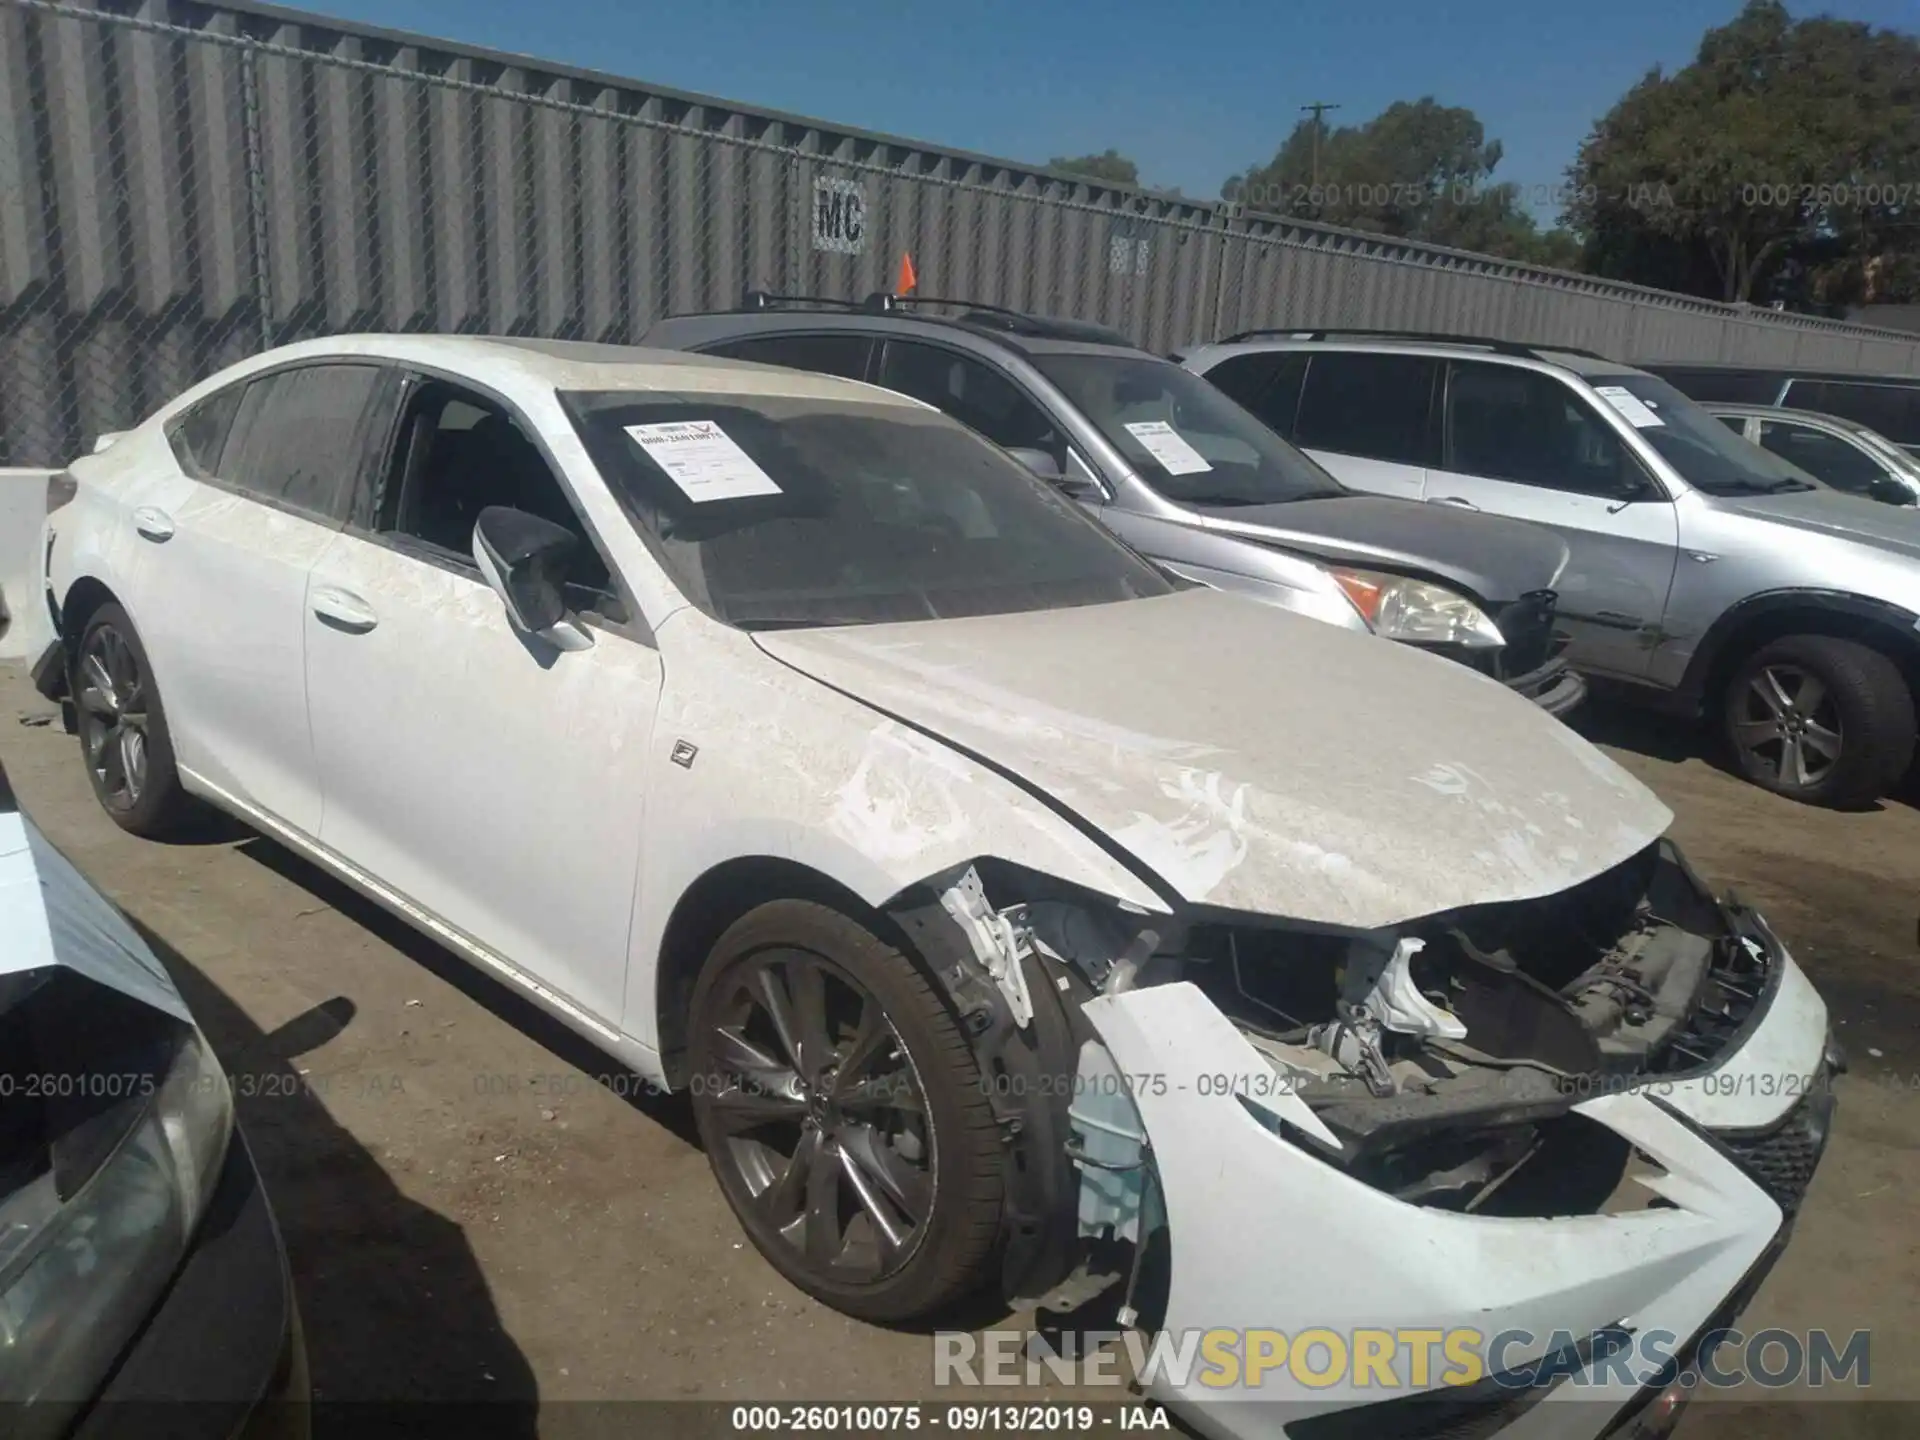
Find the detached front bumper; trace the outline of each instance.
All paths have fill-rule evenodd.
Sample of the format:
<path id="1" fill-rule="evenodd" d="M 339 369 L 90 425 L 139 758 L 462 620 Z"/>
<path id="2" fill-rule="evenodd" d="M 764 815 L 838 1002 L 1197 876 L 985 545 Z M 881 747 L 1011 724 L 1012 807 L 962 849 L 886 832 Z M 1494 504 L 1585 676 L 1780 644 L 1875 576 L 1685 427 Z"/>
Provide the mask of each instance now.
<path id="1" fill-rule="evenodd" d="M 1348 1363 L 1303 1375 L 1283 1361 L 1250 1384 L 1247 1369 L 1143 1377 L 1145 1389 L 1206 1435 L 1301 1440 L 1378 1434 L 1577 1437 L 1655 1434 L 1679 1403 L 1637 1369 L 1609 1363 L 1601 1338 L 1631 1331 L 1636 1347 L 1656 1336 L 1665 1353 L 1686 1358 L 1701 1336 L 1734 1318 L 1778 1253 L 1827 1135 L 1829 1052 L 1825 1009 L 1783 949 L 1768 1003 L 1742 1044 L 1709 1073 L 1588 1099 L 1573 1111 L 1621 1137 L 1664 1170 L 1639 1181 L 1660 1200 L 1651 1208 L 1548 1219 L 1473 1215 L 1407 1204 L 1354 1178 L 1289 1135 L 1319 1127 L 1304 1101 L 1273 1084 L 1273 1069 L 1196 986 L 1175 983 L 1094 999 L 1085 1009 L 1123 1074 L 1147 1079 L 1129 1087 L 1151 1150 L 1170 1236 L 1171 1274 L 1163 1331 L 1168 1343 L 1196 1335 L 1251 1348 L 1253 1335 L 1331 1334 L 1349 1348 Z M 1480 1336 L 1487 1380 L 1446 1390 L 1439 1344 L 1426 1377 L 1403 1366 L 1388 1383 L 1351 1363 L 1360 1334 Z M 1513 1383 L 1512 1376 L 1548 1357 L 1555 1384 Z M 1731 1114 L 1757 1128 L 1717 1129 L 1711 1122 Z"/>
<path id="2" fill-rule="evenodd" d="M 1588 691 L 1586 679 L 1563 659 L 1557 657 L 1537 669 L 1520 676 L 1507 678 L 1503 683 L 1541 707 L 1549 716 L 1562 717 L 1579 707 Z"/>

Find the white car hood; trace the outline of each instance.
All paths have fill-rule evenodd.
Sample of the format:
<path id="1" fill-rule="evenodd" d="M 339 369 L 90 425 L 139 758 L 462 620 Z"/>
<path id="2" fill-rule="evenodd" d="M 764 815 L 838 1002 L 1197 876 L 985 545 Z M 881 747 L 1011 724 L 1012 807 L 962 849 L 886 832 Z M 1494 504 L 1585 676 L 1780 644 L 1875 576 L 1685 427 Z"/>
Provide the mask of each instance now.
<path id="1" fill-rule="evenodd" d="M 769 656 L 989 761 L 1065 807 L 1191 903 L 1368 929 L 1462 906 L 1552 894 L 1615 865 L 1662 834 L 1672 815 L 1649 791 L 1577 735 L 1505 687 L 1458 664 L 1219 592 L 1197 589 L 1149 600 L 978 618 L 761 633 L 754 638 Z"/>

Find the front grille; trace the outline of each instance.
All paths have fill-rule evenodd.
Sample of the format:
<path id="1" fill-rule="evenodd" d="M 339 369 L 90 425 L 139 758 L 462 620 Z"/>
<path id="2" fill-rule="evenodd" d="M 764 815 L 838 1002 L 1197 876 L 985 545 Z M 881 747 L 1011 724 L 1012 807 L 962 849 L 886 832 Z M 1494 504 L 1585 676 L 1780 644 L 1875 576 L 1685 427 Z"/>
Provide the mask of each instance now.
<path id="1" fill-rule="evenodd" d="M 1555 654 L 1557 645 L 1554 627 L 1557 611 L 1557 593 L 1551 590 L 1537 590 L 1529 593 L 1500 609 L 1492 616 L 1506 642 L 1496 655 L 1496 677 L 1504 680 L 1530 673 L 1545 665 Z"/>
<path id="2" fill-rule="evenodd" d="M 1788 1215 L 1794 1214 L 1805 1196 L 1825 1147 L 1835 1100 L 1825 1071 L 1817 1075 L 1812 1089 L 1775 1128 L 1760 1134 L 1721 1137 L 1723 1145 Z"/>

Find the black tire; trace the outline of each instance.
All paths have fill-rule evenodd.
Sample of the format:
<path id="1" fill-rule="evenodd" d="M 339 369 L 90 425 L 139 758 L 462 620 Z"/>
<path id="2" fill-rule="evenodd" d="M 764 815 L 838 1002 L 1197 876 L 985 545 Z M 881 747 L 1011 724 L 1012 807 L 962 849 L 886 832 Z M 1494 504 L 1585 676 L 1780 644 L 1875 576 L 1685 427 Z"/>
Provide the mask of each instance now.
<path id="1" fill-rule="evenodd" d="M 689 1087 L 701 1138 L 722 1191 L 756 1248 L 791 1282 L 832 1307 L 859 1318 L 893 1323 L 937 1314 L 981 1286 L 997 1246 L 1003 1195 L 1003 1148 L 973 1054 L 928 977 L 911 960 L 846 915 L 815 902 L 783 899 L 760 906 L 728 928 L 703 965 L 690 1006 Z M 869 1001 L 877 1005 L 886 1034 L 862 1047 Z M 769 977 L 792 1022 L 776 1030 L 765 987 Z M 823 1024 L 810 1027 L 803 1013 L 817 973 Z M 815 1212 L 833 1217 L 816 1227 Z"/>
<path id="2" fill-rule="evenodd" d="M 158 838 L 175 832 L 191 821 L 196 807 L 181 785 L 161 698 L 147 654 L 125 610 L 110 601 L 96 609 L 86 623 L 74 653 L 69 684 L 87 773 L 101 807 L 121 828 L 141 837 Z M 102 691 L 96 665 L 110 683 Z M 125 783 L 137 770 L 137 784 Z M 137 744 L 125 737 L 137 735 Z"/>
<path id="3" fill-rule="evenodd" d="M 1767 643 L 1740 665 L 1722 698 L 1722 729 L 1738 770 L 1754 783 L 1801 802 L 1835 808 L 1854 808 L 1868 804 L 1892 788 L 1906 772 L 1914 752 L 1916 719 L 1913 697 L 1900 670 L 1885 655 L 1859 642 L 1821 635 L 1789 635 Z"/>

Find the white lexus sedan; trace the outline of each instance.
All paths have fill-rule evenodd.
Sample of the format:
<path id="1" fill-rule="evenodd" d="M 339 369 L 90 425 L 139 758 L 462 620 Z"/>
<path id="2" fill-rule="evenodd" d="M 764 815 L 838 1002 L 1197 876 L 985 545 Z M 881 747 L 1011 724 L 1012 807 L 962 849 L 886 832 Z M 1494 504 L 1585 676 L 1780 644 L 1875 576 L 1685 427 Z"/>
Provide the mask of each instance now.
<path id="1" fill-rule="evenodd" d="M 1836 1065 L 1823 1003 L 1757 913 L 1707 891 L 1663 835 L 1672 817 L 1637 781 L 1526 700 L 1463 667 L 1165 576 L 986 441 L 919 403 L 850 381 L 673 353 L 518 339 L 362 336 L 304 343 L 254 357 L 204 382 L 49 483 L 44 579 L 59 638 L 35 676 L 67 709 L 101 804 L 129 831 L 158 836 L 206 802 L 263 830 L 522 991 L 645 1077 L 689 1092 L 719 1185 L 752 1242 L 793 1283 L 853 1316 L 926 1317 L 986 1284 L 1019 1301 L 1112 1287 L 1143 1330 L 1518 1332 L 1504 1366 L 1559 1359 L 1554 1382 L 1514 1389 L 1506 1368 L 1448 1393 L 1440 1417 L 1481 1434 L 1604 1429 L 1678 1397 L 1606 1362 L 1595 1336 L 1663 1332 L 1683 1351 L 1738 1309 L 1784 1240 L 1825 1141 Z M 1312 1412 L 1371 1427 L 1364 1408 L 1441 1386 L 1424 1368 L 1398 1390 L 1279 1368 L 1150 1382 L 1205 1430 L 1273 1435 Z"/>

